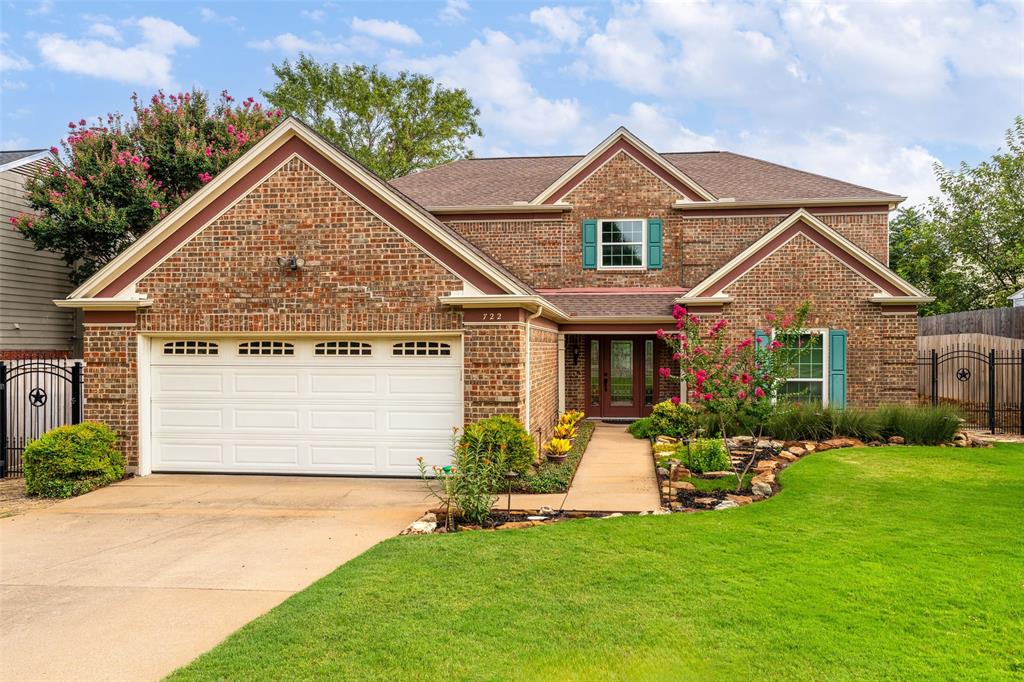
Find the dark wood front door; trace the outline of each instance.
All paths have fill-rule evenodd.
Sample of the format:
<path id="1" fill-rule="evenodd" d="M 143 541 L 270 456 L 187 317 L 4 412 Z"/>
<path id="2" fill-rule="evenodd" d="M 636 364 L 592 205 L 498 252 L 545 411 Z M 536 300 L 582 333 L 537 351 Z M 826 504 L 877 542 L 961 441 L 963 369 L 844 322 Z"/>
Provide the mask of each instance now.
<path id="1" fill-rule="evenodd" d="M 654 365 L 654 340 L 650 338 L 627 336 L 598 336 L 587 338 L 587 416 L 616 417 L 640 417 L 649 414 L 656 391 L 657 374 Z"/>

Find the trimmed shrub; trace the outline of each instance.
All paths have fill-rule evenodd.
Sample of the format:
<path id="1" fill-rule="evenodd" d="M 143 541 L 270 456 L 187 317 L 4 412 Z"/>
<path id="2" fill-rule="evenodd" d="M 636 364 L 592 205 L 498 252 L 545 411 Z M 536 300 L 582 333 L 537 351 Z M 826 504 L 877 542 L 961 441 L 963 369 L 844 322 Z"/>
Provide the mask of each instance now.
<path id="1" fill-rule="evenodd" d="M 658 435 L 654 430 L 652 419 L 648 417 L 639 419 L 629 424 L 627 428 L 628 432 L 636 438 L 647 439 L 653 438 Z"/>
<path id="2" fill-rule="evenodd" d="M 681 403 L 677 405 L 670 401 L 664 401 L 654 405 L 650 418 L 650 427 L 653 431 L 653 435 L 664 435 L 677 438 L 688 438 L 693 435 L 697 426 L 697 418 L 695 410 L 689 404 Z"/>
<path id="3" fill-rule="evenodd" d="M 537 456 L 534 442 L 520 422 L 508 415 L 497 415 L 466 425 L 459 445 L 473 445 L 472 452 L 476 457 L 485 457 L 496 463 L 499 472 L 503 474 L 508 471 L 515 471 L 525 475 L 529 471 Z"/>
<path id="4" fill-rule="evenodd" d="M 691 440 L 689 445 L 680 445 L 678 449 L 679 459 L 685 467 L 696 473 L 703 473 L 711 471 L 725 471 L 730 470 L 731 464 L 725 444 L 720 438 L 696 438 Z"/>
<path id="5" fill-rule="evenodd" d="M 947 406 L 929 406 L 888 405 L 880 407 L 877 412 L 883 437 L 900 436 L 904 438 L 906 444 L 925 445 L 936 445 L 950 442 L 960 426 L 960 417 L 956 410 Z"/>
<path id="6" fill-rule="evenodd" d="M 108 426 L 95 422 L 84 422 L 77 425 L 59 427 L 46 432 L 38 439 L 29 443 L 24 452 L 24 466 L 27 492 L 31 495 L 39 495 L 44 497 L 65 498 L 79 495 L 122 479 L 125 471 L 125 460 L 122 454 L 114 448 L 116 436 Z"/>

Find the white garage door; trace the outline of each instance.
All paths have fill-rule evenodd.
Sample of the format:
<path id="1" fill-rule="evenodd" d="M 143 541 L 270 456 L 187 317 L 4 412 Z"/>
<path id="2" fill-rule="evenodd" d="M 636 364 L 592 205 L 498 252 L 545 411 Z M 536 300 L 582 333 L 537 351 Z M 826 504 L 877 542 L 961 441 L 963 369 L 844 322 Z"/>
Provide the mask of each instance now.
<path id="1" fill-rule="evenodd" d="M 305 340 L 269 337 L 258 339 L 154 339 L 151 351 L 151 450 L 153 471 L 406 475 L 418 474 L 416 459 L 422 455 L 429 464 L 449 463 L 452 427 L 462 425 L 461 342 L 456 338 L 418 339 L 321 339 Z"/>

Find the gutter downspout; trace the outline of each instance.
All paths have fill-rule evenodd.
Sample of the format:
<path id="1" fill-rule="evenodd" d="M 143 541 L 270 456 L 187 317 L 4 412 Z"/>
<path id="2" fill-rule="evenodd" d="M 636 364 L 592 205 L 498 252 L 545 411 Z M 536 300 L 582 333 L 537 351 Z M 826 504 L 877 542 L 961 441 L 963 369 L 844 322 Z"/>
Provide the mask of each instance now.
<path id="1" fill-rule="evenodd" d="M 531 364 L 531 321 L 535 319 L 541 315 L 544 309 L 543 305 L 539 305 L 537 311 L 529 316 L 526 321 L 526 331 L 525 386 L 526 390 L 525 401 L 525 417 L 524 422 L 527 433 L 531 433 L 531 399 L 532 387 Z"/>

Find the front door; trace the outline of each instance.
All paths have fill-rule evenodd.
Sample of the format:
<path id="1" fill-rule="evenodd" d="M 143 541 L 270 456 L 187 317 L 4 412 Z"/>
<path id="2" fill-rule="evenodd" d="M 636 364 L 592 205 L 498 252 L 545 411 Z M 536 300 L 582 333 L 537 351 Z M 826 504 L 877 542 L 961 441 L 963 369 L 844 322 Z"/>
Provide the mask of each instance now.
<path id="1" fill-rule="evenodd" d="M 654 344 L 652 338 L 603 336 L 587 339 L 588 370 L 587 411 L 588 416 L 614 417 L 640 417 L 649 414 L 655 393 L 656 372 L 654 366 Z"/>

